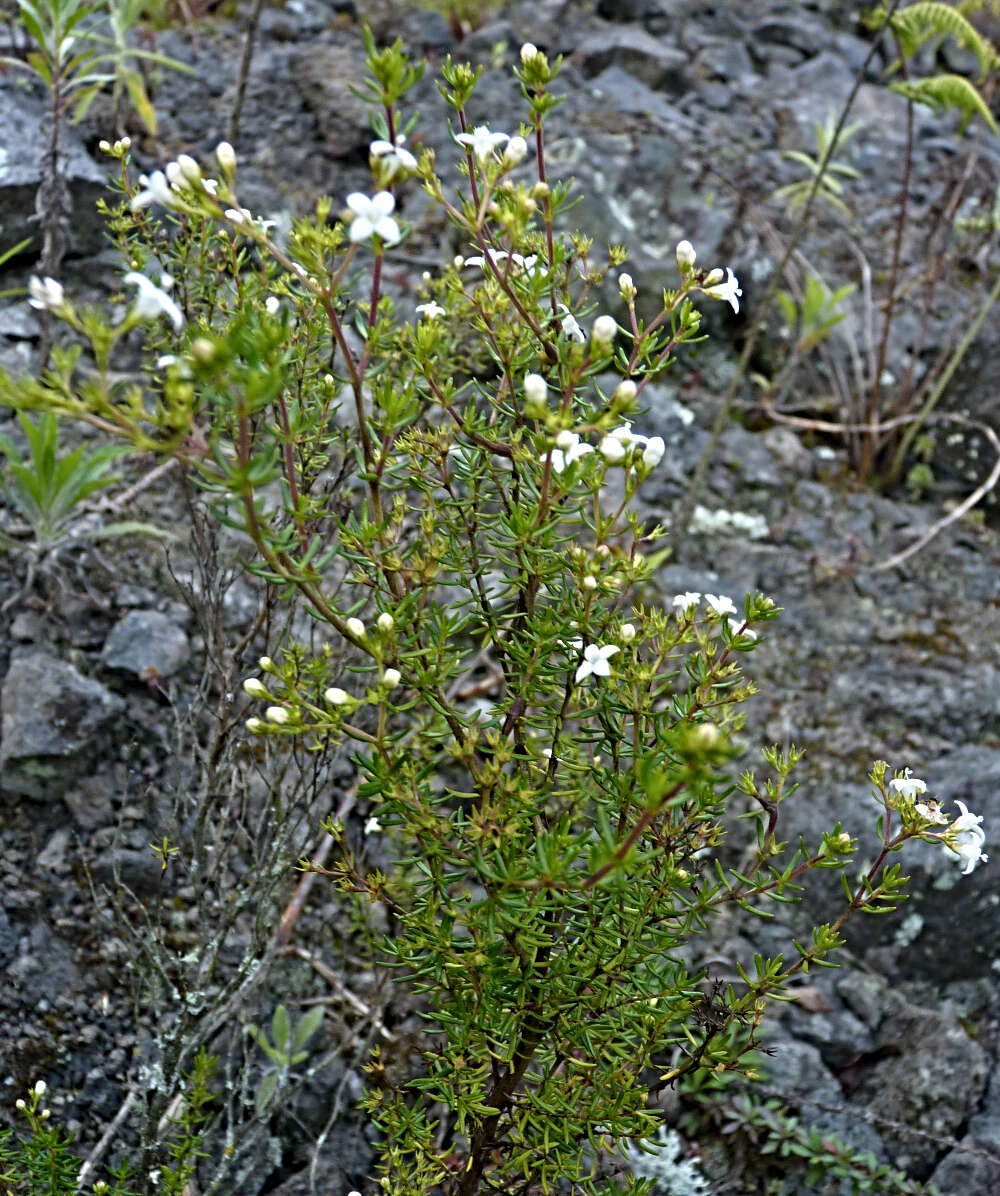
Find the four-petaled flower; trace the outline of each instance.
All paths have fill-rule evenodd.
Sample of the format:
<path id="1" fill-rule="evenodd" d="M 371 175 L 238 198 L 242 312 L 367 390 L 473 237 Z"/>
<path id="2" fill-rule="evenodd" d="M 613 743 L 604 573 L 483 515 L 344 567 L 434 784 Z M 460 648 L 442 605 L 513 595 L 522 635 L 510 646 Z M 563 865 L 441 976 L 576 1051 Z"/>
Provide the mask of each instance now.
<path id="1" fill-rule="evenodd" d="M 961 815 L 950 825 L 947 835 L 948 841 L 944 845 L 948 852 L 958 856 L 964 862 L 963 875 L 968 875 L 973 872 L 978 863 L 987 861 L 988 857 L 981 849 L 985 841 L 985 834 L 979 825 L 982 821 L 982 817 L 971 813 L 962 801 L 956 800 L 955 804 L 961 809 Z"/>
<path id="2" fill-rule="evenodd" d="M 463 133 L 455 135 L 455 140 L 470 149 L 481 167 L 496 148 L 510 140 L 509 135 L 502 133 L 492 133 L 487 126 L 476 126 L 471 133 Z"/>
<path id="3" fill-rule="evenodd" d="M 744 620 L 737 618 L 729 618 L 728 623 L 730 631 L 733 635 L 753 640 L 758 638 L 757 633 L 748 627 L 744 627 Z"/>
<path id="4" fill-rule="evenodd" d="M 355 243 L 367 240 L 373 236 L 377 236 L 383 241 L 390 245 L 398 241 L 401 235 L 397 222 L 390 216 L 395 206 L 395 199 L 391 193 L 383 190 L 370 197 L 356 191 L 348 195 L 346 201 L 348 208 L 355 214 L 348 231 L 350 240 Z"/>
<path id="5" fill-rule="evenodd" d="M 731 598 L 723 595 L 718 596 L 706 593 L 704 596 L 706 602 L 714 613 L 720 616 L 735 615 L 737 610 Z"/>
<path id="6" fill-rule="evenodd" d="M 579 683 L 591 675 L 605 677 L 610 675 L 610 658 L 621 650 L 618 645 L 612 644 L 601 646 L 590 644 L 584 650 L 584 657 L 575 674 L 575 682 Z"/>
<path id="7" fill-rule="evenodd" d="M 912 800 L 917 796 L 926 792 L 927 786 L 923 780 L 913 777 L 911 768 L 904 768 L 903 777 L 894 779 L 889 782 L 889 789 L 896 792 L 905 799 Z"/>
<path id="8" fill-rule="evenodd" d="M 366 836 L 374 833 L 378 833 L 382 831 L 382 827 L 376 815 L 369 816 L 364 825 L 364 833 Z"/>
<path id="9" fill-rule="evenodd" d="M 556 439 L 556 447 L 551 450 L 551 467 L 556 474 L 561 474 L 567 466 L 571 465 L 584 456 L 594 451 L 592 446 L 582 441 L 578 434 L 563 430 Z"/>
<path id="10" fill-rule="evenodd" d="M 155 171 L 148 176 L 140 175 L 139 181 L 143 189 L 134 196 L 130 206 L 133 211 L 156 204 L 172 209 L 178 207 L 177 198 L 163 171 Z"/>
<path id="11" fill-rule="evenodd" d="M 56 280 L 48 276 L 41 280 L 38 276 L 32 276 L 28 283 L 29 304 L 38 310 L 54 311 L 63 305 L 65 297 L 63 285 Z"/>
<path id="12" fill-rule="evenodd" d="M 136 300 L 131 314 L 138 319 L 147 320 L 154 319 L 161 314 L 166 314 L 172 321 L 177 331 L 184 325 L 184 316 L 177 304 L 166 292 L 173 284 L 172 278 L 164 273 L 161 277 L 161 287 L 157 287 L 152 281 L 143 275 L 135 272 L 129 272 L 123 278 L 124 284 L 136 286 L 137 290 Z"/>
<path id="13" fill-rule="evenodd" d="M 700 603 L 701 595 L 699 592 L 686 592 L 674 596 L 672 603 L 674 607 L 685 610 Z"/>
<path id="14" fill-rule="evenodd" d="M 389 141 L 380 139 L 372 142 L 369 148 L 370 156 L 378 161 L 382 167 L 384 179 L 391 180 L 402 170 L 416 170 L 417 162 L 413 154 L 402 146 L 406 137 L 399 135 L 395 144 Z"/>
<path id="15" fill-rule="evenodd" d="M 445 314 L 445 308 L 435 302 L 431 301 L 427 303 L 416 305 L 415 311 L 428 319 L 436 319 Z"/>
<path id="16" fill-rule="evenodd" d="M 584 331 L 576 319 L 574 315 L 563 308 L 566 313 L 562 319 L 561 324 L 562 333 L 580 343 L 584 343 L 587 339 Z"/>
<path id="17" fill-rule="evenodd" d="M 704 288 L 704 294 L 713 298 L 729 302 L 735 313 L 739 314 L 739 298 L 743 295 L 736 276 L 731 268 L 727 267 L 725 281 Z"/>

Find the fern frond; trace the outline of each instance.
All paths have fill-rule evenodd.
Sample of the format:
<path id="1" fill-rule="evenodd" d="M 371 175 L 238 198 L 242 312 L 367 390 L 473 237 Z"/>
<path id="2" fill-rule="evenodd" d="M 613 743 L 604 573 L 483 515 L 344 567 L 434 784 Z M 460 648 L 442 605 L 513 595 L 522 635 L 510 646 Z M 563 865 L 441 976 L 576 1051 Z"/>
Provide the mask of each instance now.
<path id="1" fill-rule="evenodd" d="M 951 74 L 944 74 L 912 82 L 891 84 L 892 90 L 915 102 L 924 104 L 936 111 L 951 110 L 962 112 L 960 129 L 964 129 L 973 116 L 980 115 L 995 135 L 999 132 L 996 122 L 985 101 L 975 86 L 962 76 Z"/>
<path id="2" fill-rule="evenodd" d="M 990 42 L 977 31 L 961 10 L 939 0 L 918 0 L 918 2 L 896 13 L 890 20 L 890 27 L 898 38 L 904 57 L 910 57 L 932 38 L 952 37 L 960 47 L 971 51 L 976 55 L 982 76 L 1000 65 L 1000 56 Z"/>

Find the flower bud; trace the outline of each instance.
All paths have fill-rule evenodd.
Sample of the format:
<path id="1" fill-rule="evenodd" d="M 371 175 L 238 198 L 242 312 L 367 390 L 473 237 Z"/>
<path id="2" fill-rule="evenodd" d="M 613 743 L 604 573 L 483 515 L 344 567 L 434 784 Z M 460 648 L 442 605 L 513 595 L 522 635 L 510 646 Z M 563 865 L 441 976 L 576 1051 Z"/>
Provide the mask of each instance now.
<path id="1" fill-rule="evenodd" d="M 324 691 L 324 697 L 327 702 L 334 706 L 340 706 L 345 704 L 349 701 L 349 696 L 346 691 L 339 687 L 330 687 Z"/>
<path id="2" fill-rule="evenodd" d="M 260 669 L 265 672 L 271 672 L 275 671 L 273 661 L 269 656 L 263 656 L 259 659 L 258 664 Z"/>
<path id="3" fill-rule="evenodd" d="M 630 643 L 636 638 L 636 629 L 634 625 L 630 623 L 622 624 L 620 632 L 620 637 L 623 643 Z"/>
<path id="4" fill-rule="evenodd" d="M 526 140 L 519 136 L 514 136 L 508 142 L 504 149 L 501 161 L 504 167 L 510 169 L 518 165 L 527 155 L 528 149 Z"/>
<path id="5" fill-rule="evenodd" d="M 273 315 L 271 316 L 277 315 L 280 310 L 280 301 L 277 297 L 272 295 L 265 300 L 265 308 L 268 314 Z"/>
<path id="6" fill-rule="evenodd" d="M 125 136 L 115 142 L 115 148 L 124 152 L 129 150 L 131 146 L 131 137 Z"/>
<path id="7" fill-rule="evenodd" d="M 618 275 L 619 292 L 622 298 L 625 302 L 630 303 L 635 299 L 637 292 L 630 274 L 624 272 Z"/>
<path id="8" fill-rule="evenodd" d="M 355 617 L 347 618 L 345 625 L 348 632 L 356 638 L 361 639 L 365 638 L 366 630 L 363 622 L 359 619 Z"/>
<path id="9" fill-rule="evenodd" d="M 724 272 L 722 268 L 716 267 L 710 271 L 703 281 L 703 286 L 707 287 L 722 282 L 724 276 Z"/>
<path id="10" fill-rule="evenodd" d="M 394 626 L 394 620 L 392 615 L 388 612 L 382 612 L 377 619 L 377 625 L 380 631 L 387 634 L 393 630 Z"/>
<path id="11" fill-rule="evenodd" d="M 213 342 L 209 339 L 205 337 L 197 337 L 191 343 L 191 351 L 196 360 L 206 364 L 211 362 L 216 357 L 216 348 Z"/>
<path id="12" fill-rule="evenodd" d="M 687 275 L 694 267 L 696 259 L 696 252 L 690 241 L 686 240 L 682 240 L 678 244 L 675 251 L 678 267 L 682 275 Z"/>
<path id="13" fill-rule="evenodd" d="M 40 1097 L 44 1095 L 47 1090 L 47 1086 L 46 1082 L 42 1080 L 38 1080 L 33 1087 L 33 1092 L 35 1096 Z"/>
<path id="14" fill-rule="evenodd" d="M 526 42 L 521 46 L 520 53 L 521 62 L 525 64 L 536 57 L 539 52 L 536 45 L 530 42 Z"/>
<path id="15" fill-rule="evenodd" d="M 606 350 L 610 350 L 618 330 L 616 321 L 609 315 L 601 315 L 595 319 L 592 329 L 592 339 L 595 345 Z"/>
<path id="16" fill-rule="evenodd" d="M 258 678 L 250 677 L 243 682 L 243 689 L 250 697 L 258 699 L 264 699 L 269 697 L 268 690 Z"/>
<path id="17" fill-rule="evenodd" d="M 654 468 L 663 458 L 665 451 L 665 443 L 662 437 L 657 436 L 649 438 L 642 454 L 642 460 L 646 467 L 650 469 Z"/>
<path id="18" fill-rule="evenodd" d="M 284 725 L 288 723 L 290 718 L 290 713 L 284 706 L 270 706 L 265 711 L 265 718 L 270 722 L 279 725 Z"/>
<path id="19" fill-rule="evenodd" d="M 227 141 L 221 141 L 216 148 L 216 157 L 220 167 L 225 174 L 231 174 L 235 171 L 236 165 L 236 156 L 233 146 Z"/>
<path id="20" fill-rule="evenodd" d="M 111 143 L 106 139 L 101 139 L 98 144 L 99 151 L 109 155 L 112 151 Z"/>
<path id="21" fill-rule="evenodd" d="M 15 1103 L 15 1108 L 20 1111 L 24 1111 L 26 1108 L 26 1104 L 23 1098 L 18 1098 Z"/>
<path id="22" fill-rule="evenodd" d="M 557 436 L 555 442 L 556 448 L 564 452 L 569 451 L 577 442 L 577 436 L 569 430 L 563 429 Z M 582 553 L 582 548 L 578 550 Z"/>
<path id="23" fill-rule="evenodd" d="M 245 726 L 248 732 L 255 735 L 262 734 L 266 729 L 265 723 L 259 717 L 252 717 L 246 720 Z"/>
<path id="24" fill-rule="evenodd" d="M 387 668 L 383 675 L 383 684 L 390 690 L 395 689 L 401 682 L 401 674 L 396 668 Z"/>
<path id="25" fill-rule="evenodd" d="M 585 575 L 582 581 L 582 586 L 585 591 L 595 591 L 598 585 L 597 580 L 593 575 Z"/>
<path id="26" fill-rule="evenodd" d="M 524 390 L 526 401 L 536 407 L 544 407 L 547 397 L 547 383 L 543 377 L 535 373 L 527 373 L 524 379 Z"/>
<path id="27" fill-rule="evenodd" d="M 177 159 L 177 164 L 184 179 L 190 183 L 196 183 L 200 181 L 202 177 L 202 173 L 200 167 L 194 158 L 186 154 L 180 154 Z"/>
<path id="28" fill-rule="evenodd" d="M 630 402 L 635 399 L 637 392 L 637 385 L 632 379 L 623 379 L 614 392 L 613 398 L 621 401 Z"/>

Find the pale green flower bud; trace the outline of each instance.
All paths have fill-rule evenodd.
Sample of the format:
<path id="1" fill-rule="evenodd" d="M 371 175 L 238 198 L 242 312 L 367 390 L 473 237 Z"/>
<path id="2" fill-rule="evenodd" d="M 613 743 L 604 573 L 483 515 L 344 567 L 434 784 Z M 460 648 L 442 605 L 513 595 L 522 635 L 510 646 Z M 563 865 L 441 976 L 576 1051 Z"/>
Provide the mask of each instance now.
<path id="1" fill-rule="evenodd" d="M 621 401 L 630 402 L 635 399 L 637 392 L 637 385 L 632 379 L 624 379 L 618 386 L 615 391 L 613 397 Z"/>
<path id="2" fill-rule="evenodd" d="M 35 1096 L 40 1097 L 44 1095 L 47 1090 L 47 1086 L 46 1082 L 42 1080 L 38 1080 L 33 1087 L 33 1092 Z"/>
<path id="3" fill-rule="evenodd" d="M 524 390 L 526 402 L 534 411 L 544 411 L 547 398 L 547 384 L 544 378 L 536 373 L 527 373 L 524 379 Z"/>
<path id="4" fill-rule="evenodd" d="M 634 625 L 630 623 L 622 624 L 620 632 L 620 637 L 623 643 L 630 643 L 636 638 L 636 629 Z"/>
<path id="5" fill-rule="evenodd" d="M 359 619 L 355 617 L 351 617 L 346 620 L 345 626 L 349 633 L 359 639 L 365 638 L 366 632 L 364 623 Z"/>
<path id="6" fill-rule="evenodd" d="M 394 620 L 392 615 L 387 612 L 383 612 L 378 616 L 377 625 L 380 631 L 387 634 L 393 630 L 394 626 Z"/>
<path id="7" fill-rule="evenodd" d="M 582 581 L 582 586 L 585 591 L 595 591 L 598 585 L 597 580 L 593 575 L 585 575 Z"/>
<path id="8" fill-rule="evenodd" d="M 606 350 L 610 349 L 618 330 L 616 321 L 609 315 L 601 315 L 595 319 L 592 329 L 592 339 L 595 345 Z"/>
<path id="9" fill-rule="evenodd" d="M 260 669 L 265 672 L 271 672 L 275 671 L 273 661 L 269 656 L 262 656 L 258 662 Z"/>
<path id="10" fill-rule="evenodd" d="M 325 690 L 324 697 L 327 702 L 334 706 L 340 706 L 346 704 L 349 700 L 349 695 L 342 688 L 336 687 L 332 687 Z"/>
<path id="11" fill-rule="evenodd" d="M 635 299 L 637 292 L 630 274 L 623 272 L 618 277 L 619 292 L 622 298 L 625 302 L 630 303 Z"/>
<path id="12" fill-rule="evenodd" d="M 256 717 L 252 717 L 245 722 L 246 730 L 255 735 L 263 733 L 266 729 L 265 723 L 260 719 Z"/>
<path id="13" fill-rule="evenodd" d="M 528 149 L 526 140 L 519 136 L 515 136 L 510 139 L 505 148 L 501 159 L 504 167 L 510 169 L 518 165 L 527 155 Z"/>
<path id="14" fill-rule="evenodd" d="M 530 42 L 526 42 L 521 46 L 520 53 L 520 58 L 522 63 L 526 63 L 536 57 L 539 52 L 536 45 Z"/>
<path id="15" fill-rule="evenodd" d="M 279 706 L 270 706 L 265 711 L 265 718 L 270 722 L 279 725 L 284 725 L 288 723 L 291 717 L 289 712 L 285 707 Z"/>
<path id="16" fill-rule="evenodd" d="M 236 156 L 233 146 L 227 141 L 221 141 L 216 148 L 216 157 L 222 171 L 228 175 L 234 173 L 236 166 Z"/>
<path id="17" fill-rule="evenodd" d="M 383 682 L 387 689 L 391 690 L 397 687 L 401 682 L 401 674 L 396 668 L 387 668 L 383 675 Z"/>
<path id="18" fill-rule="evenodd" d="M 678 267 L 682 275 L 687 275 L 694 267 L 696 260 L 696 252 L 690 241 L 686 240 L 682 240 L 678 244 L 675 251 Z"/>
<path id="19" fill-rule="evenodd" d="M 266 686 L 257 678 L 250 677 L 243 682 L 243 690 L 251 697 L 257 699 L 265 699 L 270 696 Z"/>
<path id="20" fill-rule="evenodd" d="M 180 154 L 177 159 L 177 164 L 184 179 L 191 183 L 196 183 L 200 181 L 202 177 L 202 173 L 200 167 L 194 158 L 186 154 Z"/>

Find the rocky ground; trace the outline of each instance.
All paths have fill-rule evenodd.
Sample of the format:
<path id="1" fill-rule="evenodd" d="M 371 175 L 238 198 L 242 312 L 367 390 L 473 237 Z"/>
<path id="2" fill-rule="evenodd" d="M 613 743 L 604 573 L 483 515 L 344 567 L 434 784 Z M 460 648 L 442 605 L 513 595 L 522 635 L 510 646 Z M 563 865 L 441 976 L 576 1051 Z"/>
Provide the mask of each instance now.
<path id="1" fill-rule="evenodd" d="M 212 798 L 201 842 L 225 849 L 229 881 L 314 850 L 319 819 L 333 808 L 354 819 L 347 763 L 292 761 L 276 786 L 273 761 L 256 759 L 234 730 L 245 715 L 237 681 L 272 638 L 280 613 L 262 587 L 227 573 L 240 545 L 192 532 L 182 480 L 169 471 L 137 493 L 127 512 L 175 533 L 172 542 L 67 549 L 24 591 L 25 555 L 9 552 L 0 582 L 3 730 L 0 745 L 0 1089 L 6 1109 L 40 1075 L 58 1095 L 53 1108 L 89 1151 L 131 1092 L 137 1111 L 162 1062 L 156 1010 L 181 1005 L 192 974 L 179 964 L 137 986 L 126 965 L 159 933 L 181 957 L 215 927 L 229 927 L 211 964 L 217 994 L 237 976 L 212 1042 L 234 1075 L 245 1058 L 261 1074 L 252 1044 L 226 1027 L 267 1019 L 277 1000 L 300 1012 L 319 999 L 328 1013 L 305 1076 L 285 1113 L 259 1126 L 246 1166 L 221 1192 L 337 1193 L 365 1185 L 371 1137 L 354 1104 L 370 1042 L 406 1044 L 409 1011 L 358 970 L 343 909 L 318 885 L 290 936 L 276 925 L 296 880 L 288 866 L 265 885 L 267 910 L 228 911 L 223 884 L 163 869 L 149 849 L 176 818 L 197 820 L 198 794 Z M 425 143 L 443 148 L 430 75 L 447 52 L 486 64 L 475 118 L 512 129 L 520 108 L 509 66 L 524 39 L 568 58 L 550 145 L 552 170 L 577 177 L 581 199 L 572 219 L 601 242 L 625 242 L 639 290 L 655 296 L 670 281 L 676 240 L 690 238 L 704 261 L 732 263 L 744 284 L 744 316 L 713 311 L 711 341 L 645 395 L 669 453 L 644 498 L 650 520 L 669 520 L 703 451 L 756 303 L 776 265 L 790 221 L 772 192 L 801 176 L 782 150 L 814 150 L 813 126 L 845 99 L 870 47 L 851 3 L 536 0 L 496 10 L 459 44 L 444 18 L 404 4 L 291 2 L 264 10 L 237 138 L 242 202 L 280 218 L 367 184 L 368 118 L 348 86 L 362 77 L 359 16 L 432 59 L 417 98 Z M 990 502 L 980 518 L 955 520 L 901 565 L 880 567 L 931 528 L 994 464 L 986 436 L 965 428 L 925 445 L 931 471 L 919 499 L 902 488 L 889 498 L 856 484 L 842 436 L 769 420 L 746 382 L 713 460 L 696 522 L 657 581 L 658 592 L 764 590 L 786 611 L 747 666 L 763 692 L 749 707 L 747 758 L 772 741 L 808 748 L 783 837 L 812 837 L 838 820 L 854 835 L 872 833 L 867 771 L 875 758 L 913 767 L 944 800 L 960 799 L 984 817 L 988 843 L 1000 819 L 1000 555 Z M 773 1025 L 767 1083 L 810 1120 L 951 1193 L 1000 1191 L 998 874 L 991 863 L 966 878 L 929 846 L 907 857 L 914 896 L 899 916 L 852 927 L 849 965 L 818 976 Z M 994 201 L 1000 170 L 997 139 L 919 110 L 903 271 L 916 288 L 929 255 L 948 253 L 957 266 L 923 315 L 919 300 L 894 325 L 884 369 L 895 381 L 932 363 L 997 275 L 996 234 L 956 236 L 943 215 L 959 181 L 967 220 Z M 871 61 L 851 115 L 863 124 L 842 155 L 861 175 L 850 187 L 851 219 L 823 211 L 794 266 L 818 271 L 829 284 L 884 282 L 905 143 L 901 100 L 884 88 L 882 51 Z M 183 151 L 206 158 L 229 130 L 244 24 L 211 15 L 156 35 L 156 48 L 194 67 L 193 75 L 157 74 L 158 139 L 134 135 L 137 161 L 148 169 Z M 62 280 L 81 295 L 113 285 L 117 266 L 91 213 L 106 172 L 95 143 L 117 133 L 101 100 L 69 140 L 76 244 Z M 38 171 L 31 166 L 45 120 L 42 97 L 6 78 L 1 89 L 0 219 L 8 242 L 24 236 Z M 840 419 L 838 383 L 869 350 L 861 289 L 825 353 L 797 369 L 783 405 L 806 418 Z M 945 409 L 997 427 L 1000 346 L 995 315 L 986 321 L 944 399 Z M 712 948 L 715 971 L 788 941 L 801 921 L 733 925 Z M 21 299 L 0 310 L 0 364 L 30 370 L 39 330 Z M 421 270 L 462 248 L 428 224 L 391 282 L 404 297 Z M 773 377 L 787 358 L 788 339 L 775 317 L 760 341 L 753 368 Z M 699 1144 L 717 1192 L 751 1191 L 713 1144 Z M 264 814 L 280 788 L 295 814 L 289 842 L 274 843 Z M 256 951 L 272 964 L 268 979 L 255 988 L 245 968 Z M 831 893 L 808 892 L 805 914 L 826 920 Z M 405 199 L 405 216 L 419 221 L 424 201 L 415 188 Z M 6 285 L 22 285 L 32 262 L 22 259 Z"/>

